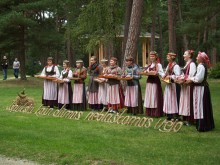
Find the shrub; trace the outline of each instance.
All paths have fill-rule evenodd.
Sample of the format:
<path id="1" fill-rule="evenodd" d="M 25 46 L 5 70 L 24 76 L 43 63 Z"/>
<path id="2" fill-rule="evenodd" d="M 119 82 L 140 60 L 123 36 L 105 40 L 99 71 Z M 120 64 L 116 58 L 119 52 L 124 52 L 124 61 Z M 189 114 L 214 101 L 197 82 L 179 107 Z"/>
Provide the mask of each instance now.
<path id="1" fill-rule="evenodd" d="M 210 70 L 209 74 L 209 78 L 213 78 L 216 79 L 220 78 L 220 63 L 218 63 L 215 65 L 216 66 L 211 69 Z"/>
<path id="2" fill-rule="evenodd" d="M 30 64 L 26 65 L 26 71 L 27 75 L 33 76 L 38 73 L 42 70 L 42 66 L 40 65 L 36 62 L 34 62 L 31 66 Z"/>

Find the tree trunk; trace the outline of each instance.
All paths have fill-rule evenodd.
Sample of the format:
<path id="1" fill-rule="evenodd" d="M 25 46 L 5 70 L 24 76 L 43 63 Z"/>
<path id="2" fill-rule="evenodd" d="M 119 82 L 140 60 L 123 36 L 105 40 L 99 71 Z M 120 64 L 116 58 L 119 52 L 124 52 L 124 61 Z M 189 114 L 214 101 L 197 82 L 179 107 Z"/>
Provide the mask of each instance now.
<path id="1" fill-rule="evenodd" d="M 122 52 L 123 58 L 121 59 L 124 59 L 125 55 L 125 50 L 128 36 L 130 21 L 131 14 L 132 10 L 132 6 L 133 0 L 127 0 L 126 3 L 126 9 L 125 16 L 124 21 L 125 19 L 124 28 L 124 36 L 123 41 Z M 123 61 L 124 62 L 123 60 L 121 65 L 123 65 Z"/>
<path id="2" fill-rule="evenodd" d="M 177 24 L 177 13 L 178 15 L 177 6 L 177 0 L 173 0 L 172 6 L 173 20 L 173 29 L 172 27 L 173 31 L 173 52 L 177 53 L 177 41 L 176 38 L 177 40 L 176 29 L 175 31 Z"/>
<path id="3" fill-rule="evenodd" d="M 67 42 L 66 40 L 67 46 L 67 57 L 69 61 L 70 66 L 73 66 L 74 63 L 73 60 L 72 47 L 71 40 L 70 36 L 71 38 L 69 28 L 68 26 L 67 33 L 68 33 L 67 36 L 68 34 L 67 38 Z"/>
<path id="4" fill-rule="evenodd" d="M 134 57 L 134 59 L 136 59 L 137 51 L 138 41 L 140 33 L 140 29 L 142 13 L 143 9 L 144 1 L 142 0 L 133 0 L 132 11 L 131 15 L 129 28 L 128 39 L 126 45 L 125 53 L 125 57 L 130 56 Z"/>
<path id="5" fill-rule="evenodd" d="M 152 20 L 151 35 L 151 51 L 155 51 L 155 35 L 156 21 L 156 17 L 157 5 L 158 1 L 157 0 L 153 0 L 152 3 Z"/>
<path id="6" fill-rule="evenodd" d="M 201 34 L 199 30 L 197 40 L 197 49 L 201 48 L 200 47 L 200 44 Z"/>
<path id="7" fill-rule="evenodd" d="M 160 35 L 159 42 L 159 52 L 158 52 L 160 60 L 161 60 L 161 64 L 164 65 L 164 59 L 162 58 L 163 56 L 163 36 L 161 23 L 159 13 L 158 16 L 158 22 L 159 34 L 160 32 L 159 37 Z"/>
<path id="8" fill-rule="evenodd" d="M 174 46 L 173 44 L 174 42 L 173 37 L 174 39 L 173 35 L 174 36 L 173 21 L 173 15 L 172 4 L 172 0 L 168 0 L 168 25 L 169 39 L 169 51 L 172 52 L 174 51 Z"/>
<path id="9" fill-rule="evenodd" d="M 178 11 L 179 15 L 180 23 L 182 26 L 183 22 L 182 14 L 181 5 L 181 0 L 177 0 L 178 8 L 179 13 Z M 183 37 L 183 46 L 184 50 L 188 50 L 188 42 L 186 34 L 184 32 Z"/>
<path id="10" fill-rule="evenodd" d="M 215 66 L 216 65 L 217 57 L 217 49 L 215 45 L 214 45 L 212 49 L 212 57 L 211 55 L 212 66 Z M 211 22 L 212 30 L 212 37 L 213 35 L 215 40 L 216 38 L 216 20 L 217 16 L 215 14 L 212 19 L 212 24 Z"/>
<path id="11" fill-rule="evenodd" d="M 21 80 L 27 80 L 26 75 L 25 64 L 26 64 L 25 60 L 26 61 L 25 57 L 26 51 L 25 41 L 26 39 L 25 28 L 23 25 L 21 28 L 21 35 L 22 33 L 21 40 L 21 44 L 19 56 L 20 66 L 20 72 Z"/>

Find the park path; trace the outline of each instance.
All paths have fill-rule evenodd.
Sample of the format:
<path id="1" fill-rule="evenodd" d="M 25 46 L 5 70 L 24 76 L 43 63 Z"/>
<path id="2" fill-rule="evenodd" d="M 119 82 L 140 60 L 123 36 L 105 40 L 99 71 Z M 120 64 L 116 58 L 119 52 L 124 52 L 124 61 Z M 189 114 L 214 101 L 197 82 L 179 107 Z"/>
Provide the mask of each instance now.
<path id="1" fill-rule="evenodd" d="M 31 161 L 18 159 L 13 158 L 9 158 L 2 155 L 0 155 L 0 165 L 38 165 L 40 164 Z"/>
<path id="2" fill-rule="evenodd" d="M 14 80 L 15 80 L 15 77 L 8 77 L 7 80 L 0 79 L 1 81 Z M 27 75 L 26 77 L 29 78 L 27 77 L 31 77 Z M 20 77 L 17 79 L 20 80 Z"/>

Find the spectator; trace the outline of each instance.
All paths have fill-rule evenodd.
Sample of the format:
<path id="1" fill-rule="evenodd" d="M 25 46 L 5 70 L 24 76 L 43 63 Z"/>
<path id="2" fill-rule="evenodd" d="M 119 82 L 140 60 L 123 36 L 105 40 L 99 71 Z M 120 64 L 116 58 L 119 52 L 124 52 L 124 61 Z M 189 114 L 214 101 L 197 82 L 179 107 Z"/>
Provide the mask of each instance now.
<path id="1" fill-rule="evenodd" d="M 6 80 L 7 78 L 7 70 L 8 66 L 7 57 L 5 56 L 3 56 L 3 59 L 1 65 L 3 70 L 3 74 L 4 76 L 3 80 Z"/>
<path id="2" fill-rule="evenodd" d="M 14 75 L 17 80 L 18 78 L 19 71 L 20 63 L 16 57 L 14 63 L 13 61 L 13 65 Z"/>

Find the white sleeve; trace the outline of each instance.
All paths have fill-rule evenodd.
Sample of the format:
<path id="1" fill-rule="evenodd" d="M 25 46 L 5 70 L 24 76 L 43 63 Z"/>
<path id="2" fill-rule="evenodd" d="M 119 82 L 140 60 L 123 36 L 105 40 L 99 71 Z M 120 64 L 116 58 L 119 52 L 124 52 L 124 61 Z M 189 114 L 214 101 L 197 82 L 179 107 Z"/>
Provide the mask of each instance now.
<path id="1" fill-rule="evenodd" d="M 60 75 L 60 74 L 59 70 L 57 66 L 55 66 L 54 69 L 56 73 L 55 76 L 57 79 Z"/>
<path id="2" fill-rule="evenodd" d="M 173 69 L 174 75 L 171 76 L 171 79 L 174 79 L 172 80 L 177 79 L 175 78 L 181 75 L 181 70 L 179 66 L 180 65 L 175 65 Z"/>
<path id="3" fill-rule="evenodd" d="M 65 82 L 69 82 L 72 77 L 73 77 L 73 73 L 72 70 L 69 70 L 67 78 L 64 79 Z"/>
<path id="4" fill-rule="evenodd" d="M 191 62 L 190 67 L 189 73 L 189 77 L 193 77 L 195 75 L 196 71 L 196 66 L 194 62 Z"/>
<path id="5" fill-rule="evenodd" d="M 45 67 L 44 68 L 42 72 L 41 71 L 41 76 L 46 76 Z"/>
<path id="6" fill-rule="evenodd" d="M 190 78 L 190 80 L 191 80 L 196 83 L 199 83 L 203 81 L 204 80 L 205 72 L 205 67 L 202 65 L 198 65 L 197 70 L 197 72 L 195 76 Z"/>
<path id="7" fill-rule="evenodd" d="M 157 65 L 158 65 L 158 72 L 159 76 L 163 77 L 165 74 L 163 70 L 162 66 L 159 62 Z"/>
<path id="8" fill-rule="evenodd" d="M 62 79 L 63 79 L 63 73 L 62 75 L 63 71 L 61 71 L 59 78 Z"/>

